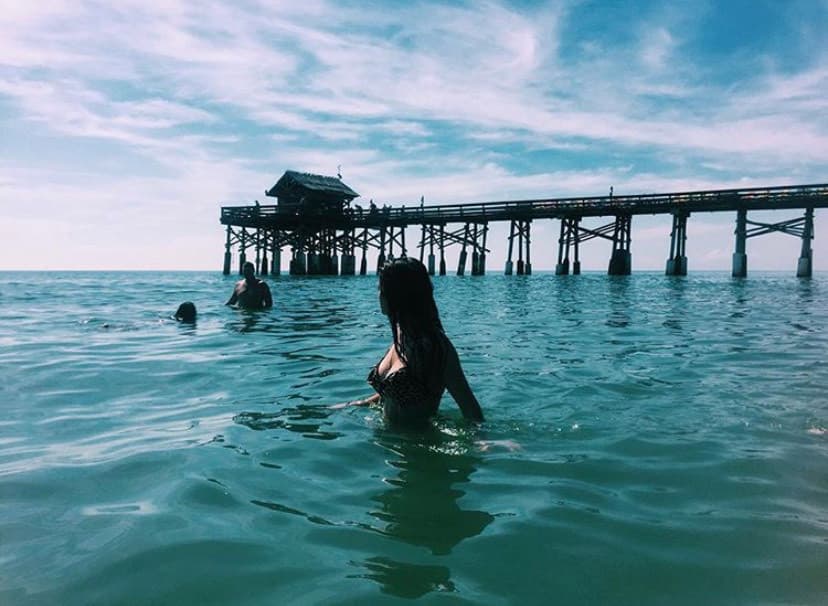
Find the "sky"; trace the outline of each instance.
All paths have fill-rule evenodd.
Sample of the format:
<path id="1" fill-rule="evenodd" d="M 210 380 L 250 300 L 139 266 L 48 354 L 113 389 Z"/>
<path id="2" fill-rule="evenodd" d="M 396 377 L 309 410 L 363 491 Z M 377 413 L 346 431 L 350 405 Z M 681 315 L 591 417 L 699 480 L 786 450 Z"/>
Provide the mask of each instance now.
<path id="1" fill-rule="evenodd" d="M 0 270 L 221 269 L 225 235 L 219 220 L 221 206 L 271 202 L 263 194 L 287 169 L 341 176 L 361 197 L 357 203 L 425 205 L 581 195 L 628 194 L 828 182 L 828 0 L 698 0 L 674 2 L 603 0 L 434 2 L 328 1 L 168 1 L 0 0 Z M 688 270 L 730 269 L 735 213 L 702 213 L 688 220 Z M 632 219 L 633 270 L 663 269 L 669 247 L 670 216 L 645 216 Z M 794 237 L 776 234 L 748 240 L 749 268 L 795 272 L 801 242 Z M 534 269 L 554 269 L 559 223 L 546 220 L 532 224 Z M 828 270 L 828 209 L 815 211 L 814 269 Z M 610 243 L 593 240 L 582 245 L 583 270 L 606 270 Z M 489 270 L 502 268 L 508 225 L 496 224 L 490 232 Z M 797 217 L 797 210 L 749 214 L 749 220 L 773 223 Z M 604 225 L 609 219 L 591 219 L 584 226 Z M 460 251 L 449 250 L 449 266 Z"/>

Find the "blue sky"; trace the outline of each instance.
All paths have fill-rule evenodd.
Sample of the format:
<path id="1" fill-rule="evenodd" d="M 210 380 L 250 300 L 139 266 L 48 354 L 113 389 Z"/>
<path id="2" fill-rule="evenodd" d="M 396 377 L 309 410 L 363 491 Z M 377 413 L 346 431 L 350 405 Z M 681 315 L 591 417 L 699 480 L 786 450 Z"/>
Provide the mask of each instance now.
<path id="1" fill-rule="evenodd" d="M 828 182 L 828 0 L 640 2 L 569 0 L 545 2 L 195 2 L 2 0 L 0 14 L 0 269 L 220 269 L 225 235 L 218 221 L 221 205 L 251 203 L 287 169 L 334 175 L 340 165 L 344 181 L 367 199 L 389 204 L 430 204 L 607 193 L 611 184 L 617 194 Z M 701 213 L 690 218 L 687 247 L 690 269 L 728 269 L 733 247 L 733 215 Z M 669 217 L 636 217 L 633 222 L 633 269 L 663 269 L 669 243 Z M 795 270 L 800 241 L 778 234 L 749 241 L 750 268 Z M 537 269 L 554 267 L 558 224 L 547 221 L 534 224 L 533 262 Z M 815 269 L 828 269 L 828 211 L 816 211 Z M 589 243 L 583 248 L 584 269 L 606 269 L 608 245 Z M 505 252 L 505 226 L 494 226 L 489 269 L 500 269 Z M 796 213 L 756 213 L 755 220 L 780 221 Z"/>

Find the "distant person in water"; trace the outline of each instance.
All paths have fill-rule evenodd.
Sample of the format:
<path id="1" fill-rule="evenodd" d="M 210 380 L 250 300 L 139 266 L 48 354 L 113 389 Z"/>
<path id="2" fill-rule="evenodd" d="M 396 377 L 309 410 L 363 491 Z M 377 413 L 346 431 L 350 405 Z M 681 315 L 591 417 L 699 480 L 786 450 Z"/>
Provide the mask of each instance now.
<path id="1" fill-rule="evenodd" d="M 174 319 L 181 322 L 190 323 L 194 323 L 197 315 L 197 311 L 194 303 L 187 301 L 180 305 L 175 313 Z"/>
<path id="2" fill-rule="evenodd" d="M 255 276 L 255 268 L 254 264 L 250 262 L 246 262 L 243 266 L 243 272 L 244 278 L 236 283 L 233 293 L 225 305 L 235 305 L 240 308 L 251 309 L 264 309 L 272 307 L 273 304 L 270 290 L 267 284 Z"/>
<path id="3" fill-rule="evenodd" d="M 467 420 L 483 422 L 483 413 L 466 379 L 455 348 L 443 330 L 434 298 L 431 281 L 424 265 L 415 259 L 403 257 L 388 262 L 382 267 L 379 277 L 379 302 L 382 313 L 388 317 L 392 335 L 392 343 L 382 358 L 370 371 L 367 381 L 377 392 L 364 399 L 336 406 L 381 404 L 386 420 L 394 425 L 423 426 L 437 413 L 442 395 L 447 388 Z"/>

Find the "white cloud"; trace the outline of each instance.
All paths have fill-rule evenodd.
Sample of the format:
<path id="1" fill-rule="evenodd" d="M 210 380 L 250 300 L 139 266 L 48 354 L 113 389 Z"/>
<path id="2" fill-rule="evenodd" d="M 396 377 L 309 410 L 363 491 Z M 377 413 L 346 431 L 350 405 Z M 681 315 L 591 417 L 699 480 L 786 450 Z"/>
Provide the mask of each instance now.
<path id="1" fill-rule="evenodd" d="M 732 87 L 707 79 L 685 43 L 694 25 L 676 11 L 650 16 L 640 24 L 641 42 L 615 46 L 577 30 L 568 2 L 519 9 L 508 3 L 447 4 L 427 2 L 395 7 L 311 1 L 285 4 L 168 1 L 158 5 L 130 0 L 113 5 L 101 2 L 7 3 L 0 15 L 0 108 L 14 112 L 0 115 L 0 124 L 17 126 L 21 119 L 36 134 L 70 143 L 81 139 L 101 143 L 101 152 L 124 172 L 114 180 L 111 167 L 90 165 L 82 183 L 55 160 L 37 159 L 30 176 L 49 187 L 32 186 L 20 161 L 0 169 L 0 198 L 67 201 L 62 219 L 94 222 L 101 209 L 130 205 L 129 222 L 142 221 L 141 212 L 172 206 L 170 217 L 185 224 L 196 212 L 204 214 L 203 229 L 220 231 L 213 218 L 222 200 L 243 202 L 259 196 L 287 168 L 332 174 L 340 164 L 348 183 L 369 198 L 411 204 L 424 194 L 429 203 L 605 193 L 610 184 L 619 194 L 820 180 L 828 155 L 828 55 L 815 52 L 813 61 L 796 71 L 746 72 Z M 573 58 L 563 52 L 564 40 L 576 37 L 583 52 Z M 662 226 L 640 235 L 657 241 Z M 660 251 L 651 263 L 661 265 Z"/>

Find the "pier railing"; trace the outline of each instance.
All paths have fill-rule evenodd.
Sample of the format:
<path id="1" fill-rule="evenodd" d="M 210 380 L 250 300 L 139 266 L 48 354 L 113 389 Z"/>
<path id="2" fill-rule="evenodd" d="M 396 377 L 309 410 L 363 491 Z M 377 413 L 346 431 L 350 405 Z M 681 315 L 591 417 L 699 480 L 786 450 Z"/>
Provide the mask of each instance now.
<path id="1" fill-rule="evenodd" d="M 361 207 L 347 208 L 340 214 L 320 213 L 280 209 L 279 205 L 265 206 L 222 206 L 221 224 L 254 227 L 261 224 L 270 227 L 290 227 L 300 222 L 334 222 L 337 227 L 348 224 L 358 227 L 370 227 L 382 225 L 439 224 L 458 222 L 480 222 L 531 219 L 602 216 L 670 213 L 678 211 L 691 212 L 705 212 L 745 210 L 768 210 L 828 206 L 828 184 L 715 190 L 616 196 L 597 196 L 481 202 L 476 203 L 366 209 Z"/>

